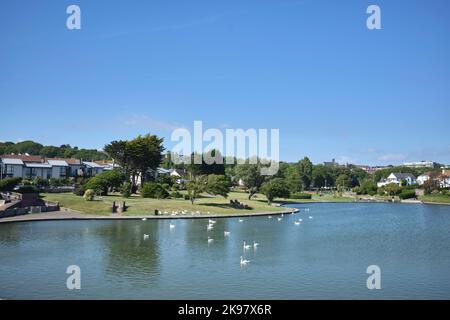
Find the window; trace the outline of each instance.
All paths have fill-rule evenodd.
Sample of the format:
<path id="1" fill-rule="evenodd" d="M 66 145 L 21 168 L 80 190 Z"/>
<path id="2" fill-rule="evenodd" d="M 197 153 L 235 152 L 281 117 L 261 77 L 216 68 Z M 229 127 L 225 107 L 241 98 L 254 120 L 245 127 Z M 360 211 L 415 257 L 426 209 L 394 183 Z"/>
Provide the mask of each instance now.
<path id="1" fill-rule="evenodd" d="M 13 167 L 12 165 L 6 165 L 6 175 L 13 175 L 14 172 Z"/>
<path id="2" fill-rule="evenodd" d="M 60 167 L 60 175 L 61 177 L 65 177 L 67 173 L 66 167 Z"/>

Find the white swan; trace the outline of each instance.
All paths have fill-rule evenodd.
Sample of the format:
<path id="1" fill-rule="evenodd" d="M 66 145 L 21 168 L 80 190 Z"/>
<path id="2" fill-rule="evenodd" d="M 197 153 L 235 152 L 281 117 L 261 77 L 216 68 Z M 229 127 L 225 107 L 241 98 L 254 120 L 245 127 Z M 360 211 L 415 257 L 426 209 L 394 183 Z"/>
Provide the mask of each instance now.
<path id="1" fill-rule="evenodd" d="M 212 242 L 215 240 L 209 237 L 208 238 L 208 244 L 212 243 Z"/>
<path id="2" fill-rule="evenodd" d="M 253 246 L 255 250 L 259 245 L 260 244 L 254 241 L 253 242 Z"/>
<path id="3" fill-rule="evenodd" d="M 146 221 L 148 219 L 146 218 L 142 218 L 142 221 Z"/>
<path id="4" fill-rule="evenodd" d="M 300 222 L 304 221 L 300 218 L 300 219 L 297 220 Z"/>
<path id="5" fill-rule="evenodd" d="M 243 249 L 245 250 L 249 250 L 251 247 L 251 245 L 246 245 L 246 243 L 244 240 Z"/>
<path id="6" fill-rule="evenodd" d="M 276 219 L 279 221 L 280 221 L 283 219 L 281 218 Z"/>
<path id="7" fill-rule="evenodd" d="M 209 219 L 209 224 L 215 224 L 216 222 L 216 221 Z"/>
<path id="8" fill-rule="evenodd" d="M 313 219 L 313 217 L 311 216 L 309 216 L 309 219 Z"/>
<path id="9" fill-rule="evenodd" d="M 239 222 L 243 222 L 244 220 L 243 219 L 239 219 Z"/>
<path id="10" fill-rule="evenodd" d="M 296 221 L 293 223 L 298 226 L 299 224 L 300 226 L 300 222 Z"/>
<path id="11" fill-rule="evenodd" d="M 228 231 L 224 231 L 224 236 L 226 237 L 230 235 L 230 232 Z"/>
<path id="12" fill-rule="evenodd" d="M 149 235 L 148 234 L 144 234 L 143 238 L 145 239 L 143 240 L 147 240 L 149 237 Z"/>
<path id="13" fill-rule="evenodd" d="M 207 227 L 207 229 L 208 231 L 213 229 L 213 225 L 212 224 L 208 224 Z"/>
<path id="14" fill-rule="evenodd" d="M 251 260 L 244 260 L 242 256 L 240 258 L 240 264 L 242 265 L 246 265 L 251 262 L 249 261 Z"/>
<path id="15" fill-rule="evenodd" d="M 174 229 L 175 227 L 175 225 L 173 224 L 171 224 L 169 225 L 170 229 Z"/>
<path id="16" fill-rule="evenodd" d="M 272 216 L 269 215 L 268 218 L 271 219 L 272 219 Z"/>

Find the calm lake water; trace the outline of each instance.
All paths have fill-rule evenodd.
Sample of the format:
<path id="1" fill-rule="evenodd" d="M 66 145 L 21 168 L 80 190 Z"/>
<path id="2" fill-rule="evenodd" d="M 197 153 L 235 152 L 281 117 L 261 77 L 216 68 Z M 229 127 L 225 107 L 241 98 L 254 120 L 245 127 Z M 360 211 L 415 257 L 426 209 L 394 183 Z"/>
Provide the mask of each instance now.
<path id="1" fill-rule="evenodd" d="M 302 211 L 294 215 L 285 215 L 282 219 L 263 217 L 246 218 L 241 223 L 237 218 L 218 219 L 213 231 L 206 231 L 207 220 L 139 221 L 59 221 L 0 224 L 0 299 L 102 299 L 306 299 L 450 299 L 450 206 L 438 206 L 389 204 L 351 204 L 321 204 L 295 205 Z M 81 290 L 70 291 L 66 287 L 66 267 L 77 264 L 81 269 Z M 368 290 L 366 285 L 368 265 L 378 265 L 381 269 L 381 290 Z M 260 243 L 256 250 L 252 248 L 244 253 L 243 240 Z M 246 267 L 240 267 L 240 255 L 251 261 Z M 230 237 L 224 237 L 224 229 L 231 232 Z M 298 226 L 293 223 L 300 218 L 304 221 Z M 175 224 L 175 228 L 170 230 L 169 223 Z M 215 240 L 208 244 L 208 236 Z M 144 240 L 143 234 L 148 234 L 149 238 Z"/>

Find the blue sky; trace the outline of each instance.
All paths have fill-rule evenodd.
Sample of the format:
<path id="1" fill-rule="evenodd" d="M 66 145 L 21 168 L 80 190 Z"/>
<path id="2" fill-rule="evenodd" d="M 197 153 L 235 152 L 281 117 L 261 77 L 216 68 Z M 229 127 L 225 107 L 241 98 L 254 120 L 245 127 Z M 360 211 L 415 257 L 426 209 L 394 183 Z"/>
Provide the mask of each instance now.
<path id="1" fill-rule="evenodd" d="M 171 130 L 179 126 L 192 127 L 194 120 L 202 120 L 207 128 L 280 128 L 281 159 L 294 162 L 307 154 L 316 163 L 334 158 L 342 162 L 387 165 L 412 160 L 432 160 L 450 164 L 450 36 L 450 2 L 443 0 L 424 1 L 292 0 L 127 1 L 43 1 L 2 0 L 0 4 L 0 141 L 16 141 L 30 139 L 46 144 L 58 145 L 67 143 L 81 147 L 100 148 L 111 140 L 132 138 L 138 134 L 150 132 L 166 137 L 168 147 Z M 366 9 L 369 4 L 379 4 L 382 14 L 382 30 L 371 31 L 366 28 Z M 72 3 L 81 7 L 82 29 L 70 31 L 66 27 L 66 9 Z"/>

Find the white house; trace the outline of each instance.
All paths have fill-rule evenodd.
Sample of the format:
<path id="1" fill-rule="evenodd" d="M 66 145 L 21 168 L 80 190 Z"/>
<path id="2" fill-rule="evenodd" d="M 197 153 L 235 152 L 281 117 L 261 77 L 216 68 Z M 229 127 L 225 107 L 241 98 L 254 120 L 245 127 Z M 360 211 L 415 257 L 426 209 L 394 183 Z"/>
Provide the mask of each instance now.
<path id="1" fill-rule="evenodd" d="M 53 177 L 52 172 L 52 165 L 51 165 L 47 163 L 25 163 L 25 166 L 22 178 L 29 179 L 33 179 L 39 177 L 45 179 L 49 179 Z"/>
<path id="2" fill-rule="evenodd" d="M 411 185 L 416 184 L 416 179 L 413 174 L 407 173 L 392 173 L 385 179 L 384 179 L 377 183 L 377 187 L 382 187 L 393 183 L 398 185 L 401 186 L 402 182 L 405 181 L 407 185 Z"/>
<path id="3" fill-rule="evenodd" d="M 98 174 L 103 172 L 104 168 L 103 166 L 95 162 L 93 162 L 83 161 L 83 165 L 84 165 L 86 170 L 86 174 L 89 176 L 94 176 Z"/>
<path id="4" fill-rule="evenodd" d="M 67 162 L 63 160 L 50 160 L 50 158 L 47 162 L 52 168 L 52 178 L 65 178 L 69 176 L 70 174 L 70 168 Z"/>
<path id="5" fill-rule="evenodd" d="M 24 162 L 20 159 L 5 158 L 1 158 L 0 161 L 0 179 L 2 179 L 6 177 L 21 177 L 23 176 L 23 172 Z"/>
<path id="6" fill-rule="evenodd" d="M 430 175 L 426 173 L 423 174 L 417 177 L 417 182 L 419 185 L 423 185 L 426 181 L 430 180 Z"/>

